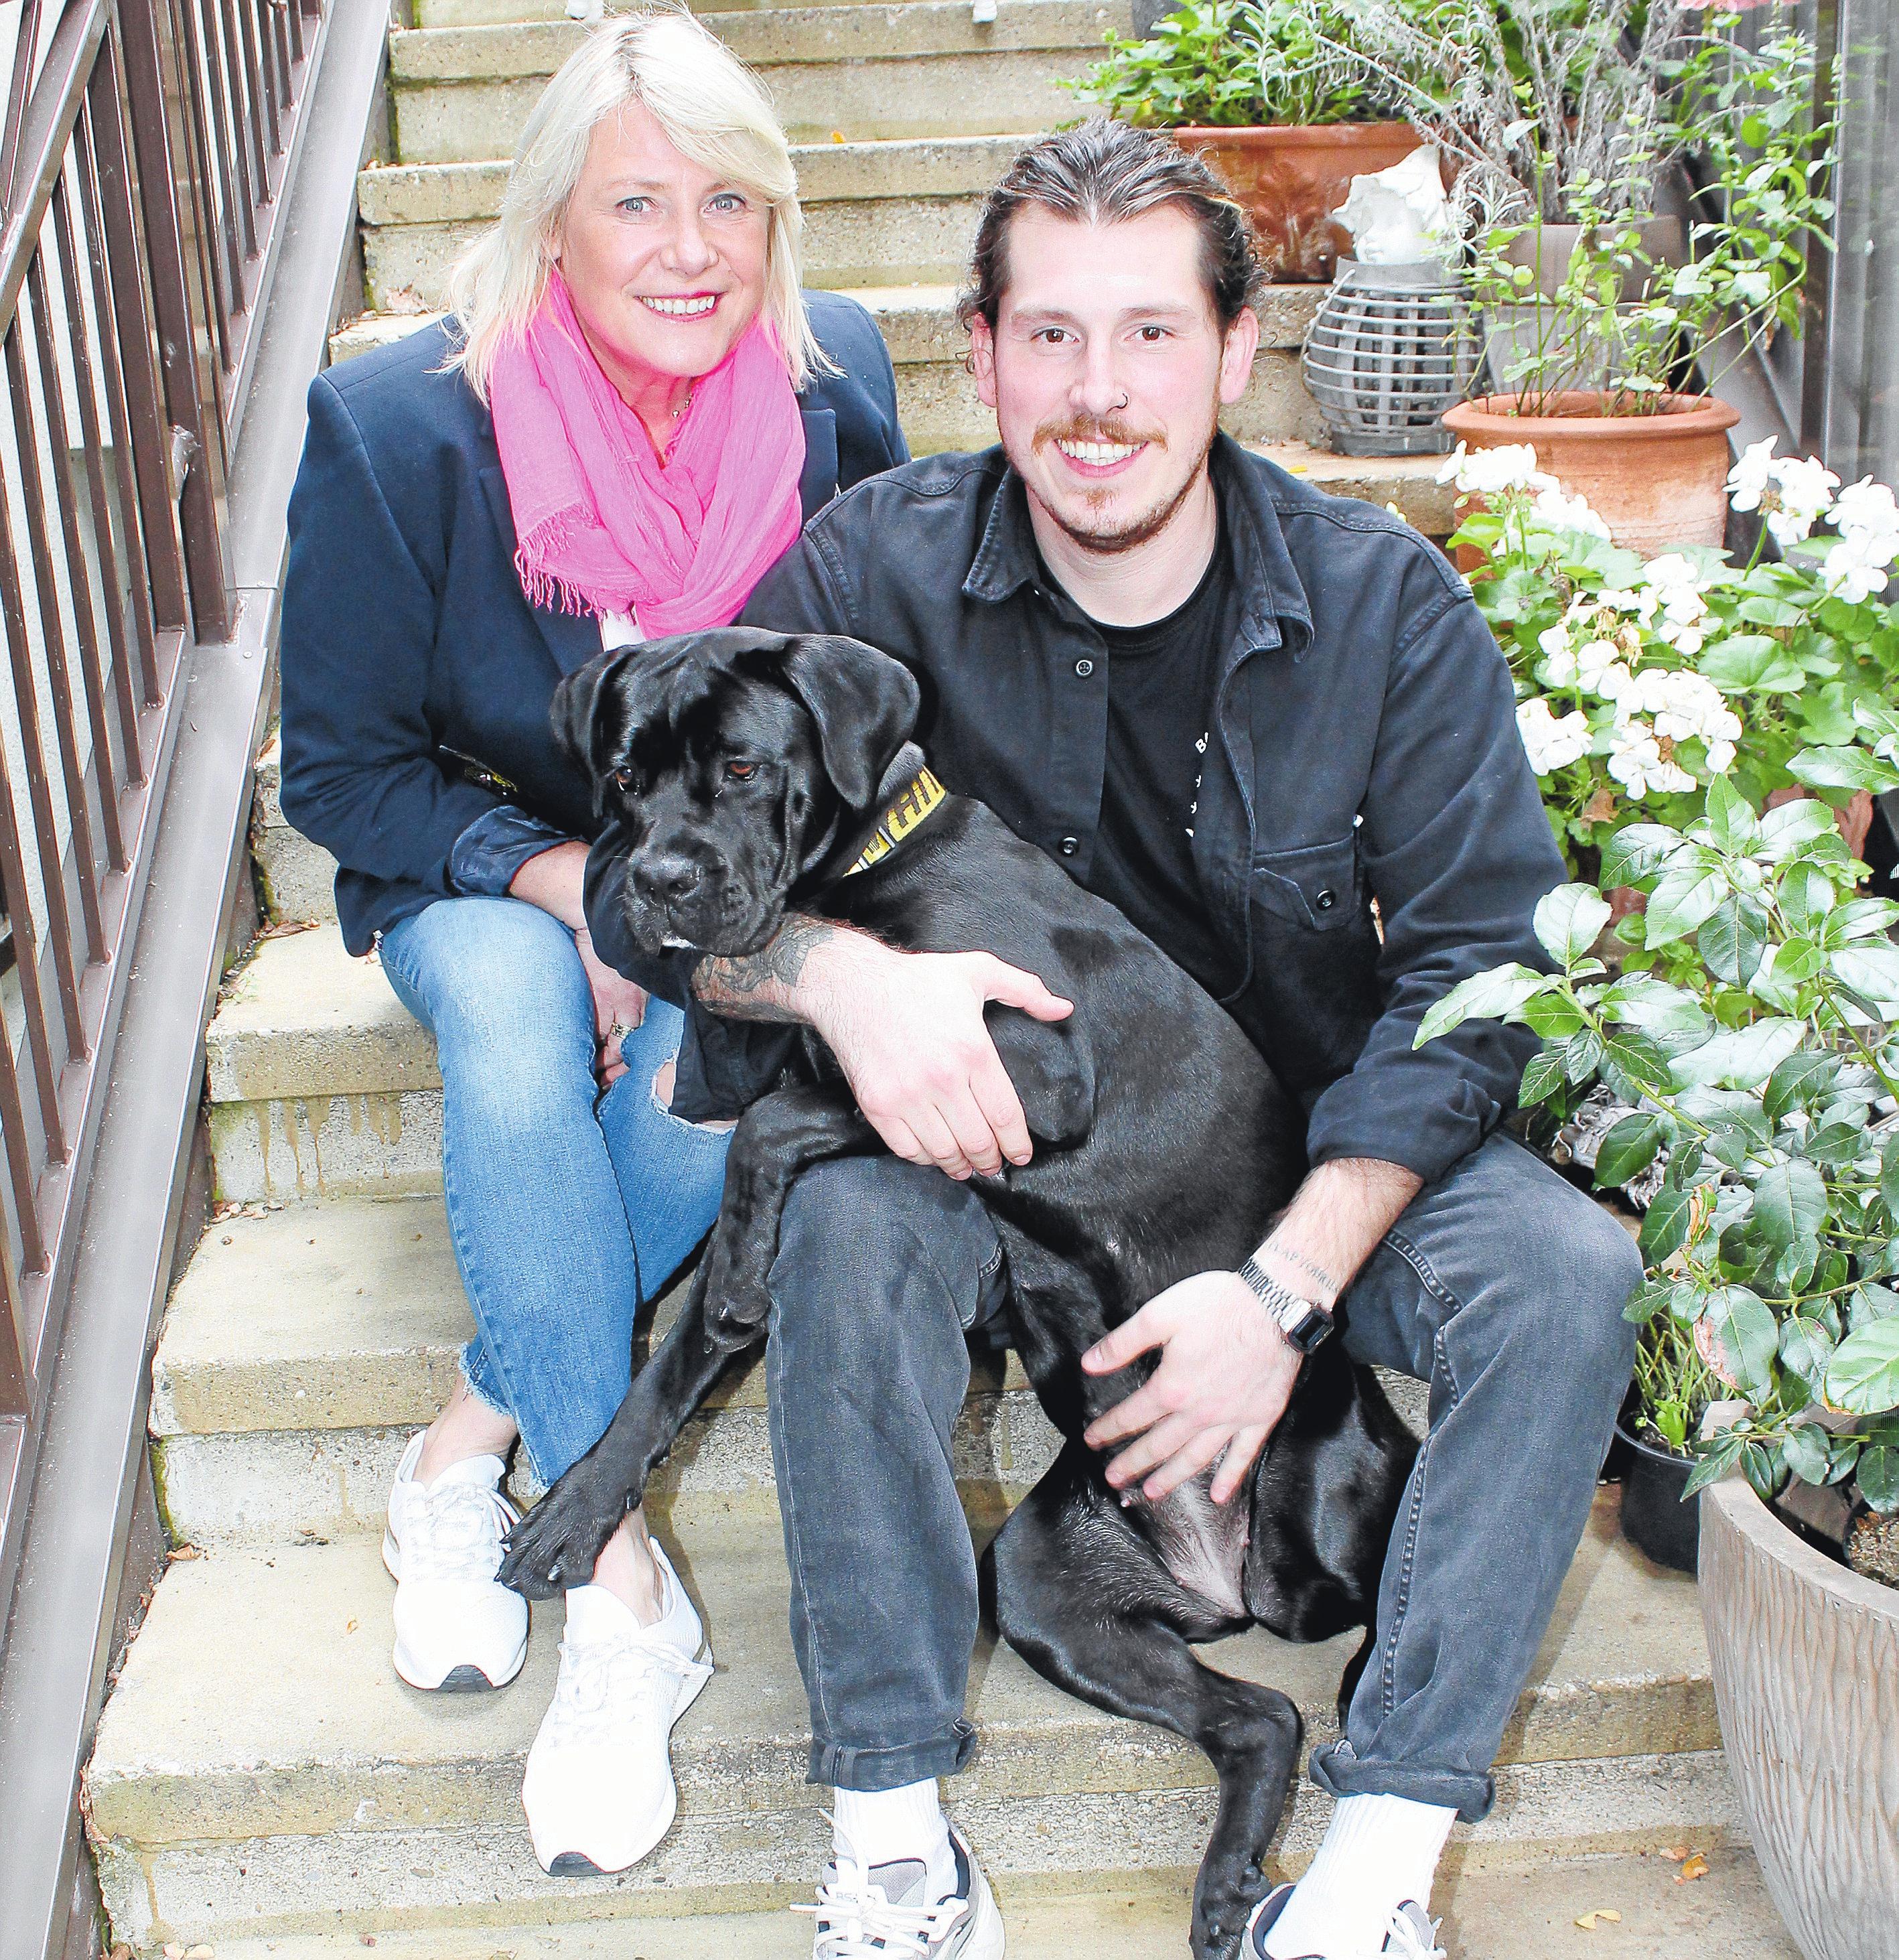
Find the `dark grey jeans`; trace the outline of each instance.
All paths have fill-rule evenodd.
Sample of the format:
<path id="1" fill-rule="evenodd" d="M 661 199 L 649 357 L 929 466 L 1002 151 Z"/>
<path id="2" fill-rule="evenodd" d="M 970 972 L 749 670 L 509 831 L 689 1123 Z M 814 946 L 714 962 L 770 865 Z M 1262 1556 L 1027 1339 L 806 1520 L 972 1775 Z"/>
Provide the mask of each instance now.
<path id="1" fill-rule="evenodd" d="M 1474 1822 L 1492 1805 L 1491 1761 L 1527 1678 L 1588 1516 L 1597 1474 L 1631 1367 L 1633 1332 L 1621 1312 L 1642 1270 L 1623 1227 L 1513 1141 L 1497 1134 L 1418 1195 L 1363 1270 L 1341 1305 L 1342 1336 L 1353 1355 L 1428 1382 L 1430 1424 L 1387 1555 L 1378 1608 L 1377 1648 L 1352 1701 L 1343 1739 L 1314 1754 L 1311 1775 L 1334 1795 L 1379 1792 L 1450 1806 Z M 938 1172 L 883 1158 L 833 1163 L 806 1174 L 787 1204 L 775 1266 L 768 1366 L 771 1432 L 792 1586 L 791 1633 L 812 1707 L 811 1780 L 870 1791 L 960 1771 L 975 1742 L 963 1705 L 978 1615 L 975 1562 L 955 1483 L 951 1435 L 969 1379 L 965 1334 L 1000 1311 L 1007 1293 L 1000 1242 L 975 1195 Z"/>

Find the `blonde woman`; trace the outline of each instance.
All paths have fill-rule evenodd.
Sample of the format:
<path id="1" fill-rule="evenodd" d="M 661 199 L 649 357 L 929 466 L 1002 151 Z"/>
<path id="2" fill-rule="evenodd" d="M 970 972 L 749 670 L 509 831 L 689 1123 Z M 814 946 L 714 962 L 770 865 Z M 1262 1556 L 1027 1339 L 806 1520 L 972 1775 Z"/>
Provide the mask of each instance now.
<path id="1" fill-rule="evenodd" d="M 517 1437 L 536 1478 L 550 1484 L 601 1432 L 628 1387 L 634 1319 L 710 1227 L 721 1189 L 725 1138 L 670 1113 L 681 1020 L 595 957 L 582 910 L 589 791 L 558 753 L 547 719 L 553 687 L 603 646 L 729 622 L 810 513 L 852 482 L 905 460 L 889 359 L 870 317 L 850 301 L 800 290 L 796 183 L 785 140 L 761 85 L 689 14 L 664 11 L 598 27 L 553 78 L 528 121 L 495 225 L 456 269 L 453 318 L 317 379 L 291 515 L 282 635 L 284 806 L 292 822 L 336 856 L 338 914 L 353 954 L 377 947 L 396 993 L 434 1033 L 444 1088 L 443 1178 L 451 1237 L 478 1328 L 448 1406 L 403 1454 L 390 1501 L 384 1554 L 395 1580 L 395 1668 L 417 1689 L 498 1688 L 520 1669 L 528 1632 L 524 1602 L 494 1581 L 512 1510 L 498 1486 Z M 528 1759 L 523 1796 L 538 1858 L 556 1873 L 622 1869 L 656 1844 L 675 1814 L 669 1732 L 711 1672 L 693 1604 L 635 1512 L 568 1602 L 558 1686 Z"/>

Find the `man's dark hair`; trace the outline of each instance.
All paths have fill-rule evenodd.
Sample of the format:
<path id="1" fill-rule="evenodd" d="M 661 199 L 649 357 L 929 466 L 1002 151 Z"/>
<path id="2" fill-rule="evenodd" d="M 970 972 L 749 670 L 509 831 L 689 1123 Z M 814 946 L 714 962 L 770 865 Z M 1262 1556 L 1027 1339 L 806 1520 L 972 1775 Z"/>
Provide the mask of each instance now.
<path id="1" fill-rule="evenodd" d="M 965 328 L 978 313 L 994 329 L 1007 277 L 1008 234 L 1015 216 L 1029 206 L 1075 221 L 1110 224 L 1168 206 L 1181 210 L 1201 233 L 1202 269 L 1210 298 L 1223 333 L 1257 297 L 1264 283 L 1252 227 L 1243 208 L 1208 165 L 1159 132 L 1099 118 L 1039 140 L 1020 153 L 985 201 L 974 247 L 969 288 L 959 297 L 958 315 Z"/>

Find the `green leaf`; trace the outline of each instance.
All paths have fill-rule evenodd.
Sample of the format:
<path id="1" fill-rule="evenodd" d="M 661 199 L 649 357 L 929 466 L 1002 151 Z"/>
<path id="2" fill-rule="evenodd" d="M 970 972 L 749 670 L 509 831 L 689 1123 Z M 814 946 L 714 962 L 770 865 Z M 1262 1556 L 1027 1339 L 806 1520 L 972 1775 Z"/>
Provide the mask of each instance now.
<path id="1" fill-rule="evenodd" d="M 1662 1118 L 1651 1112 L 1638 1112 L 1618 1122 L 1600 1141 L 1594 1177 L 1598 1188 L 1622 1186 L 1649 1166 L 1663 1142 L 1665 1133 Z"/>
<path id="2" fill-rule="evenodd" d="M 1767 1082 L 1773 1071 L 1799 1046 L 1805 1032 L 1804 1023 L 1791 1018 L 1770 1017 L 1742 1028 L 1716 1035 L 1697 1048 L 1673 1058 L 1670 1070 L 1677 1083 L 1705 1085 L 1751 1090 Z"/>
<path id="3" fill-rule="evenodd" d="M 1888 1138 L 1882 1151 L 1879 1185 L 1880 1193 L 1895 1227 L 1899 1227 L 1899 1132 Z"/>
<path id="4" fill-rule="evenodd" d="M 1899 1293 L 1872 1281 L 1865 1281 L 1853 1290 L 1848 1300 L 1849 1323 L 1854 1330 L 1899 1314 Z"/>
<path id="5" fill-rule="evenodd" d="M 1795 799 L 1767 812 L 1761 821 L 1763 848 L 1770 862 L 1783 863 L 1797 854 L 1805 846 L 1827 838 L 1838 839 L 1837 827 L 1829 807 L 1810 799 Z"/>
<path id="6" fill-rule="evenodd" d="M 1824 1432 L 1810 1421 L 1789 1427 L 1782 1440 L 1783 1456 L 1792 1476 L 1810 1484 L 1823 1485 L 1827 1480 L 1832 1458 Z"/>
<path id="7" fill-rule="evenodd" d="M 1858 1415 L 1877 1415 L 1899 1405 L 1899 1317 L 1888 1317 L 1859 1328 L 1840 1344 L 1826 1373 L 1826 1391 L 1828 1401 L 1836 1407 Z"/>
<path id="8" fill-rule="evenodd" d="M 1875 1511 L 1887 1515 L 1899 1510 L 1899 1447 L 1876 1445 L 1862 1449 L 1856 1467 L 1856 1478 L 1859 1491 L 1867 1503 Z"/>
<path id="9" fill-rule="evenodd" d="M 1843 947 L 1831 955 L 1830 968 L 1838 980 L 1853 993 L 1882 1010 L 1899 1010 L 1899 946 L 1884 945 Z"/>
<path id="10" fill-rule="evenodd" d="M 1761 833 L 1759 821 L 1751 805 L 1726 775 L 1716 775 L 1708 788 L 1704 807 L 1709 832 L 1715 843 L 1724 850 L 1738 853 L 1748 852 L 1759 842 Z"/>
<path id="11" fill-rule="evenodd" d="M 1558 993 L 1551 992 L 1536 995 L 1525 1003 L 1519 1011 L 1519 1018 L 1546 1040 L 1563 1039 L 1579 1031 L 1586 1023 L 1575 1003 Z"/>
<path id="12" fill-rule="evenodd" d="M 1624 1319 L 1638 1325 L 1647 1323 L 1667 1306 L 1675 1283 L 1665 1277 L 1647 1280 L 1637 1288 L 1624 1308 Z"/>
<path id="13" fill-rule="evenodd" d="M 1652 1267 L 1659 1265 L 1677 1251 L 1686 1239 L 1693 1202 L 1694 1186 L 1675 1188 L 1665 1177 L 1661 1189 L 1651 1201 L 1643 1219 L 1638 1244 L 1646 1264 Z"/>
<path id="14" fill-rule="evenodd" d="M 1703 1447 L 1703 1452 L 1687 1481 L 1684 1490 L 1684 1500 L 1710 1484 L 1722 1480 L 1733 1472 L 1751 1439 L 1745 1434 L 1730 1431 Z"/>
<path id="15" fill-rule="evenodd" d="M 1602 1040 L 1594 1031 L 1586 1028 L 1572 1036 L 1563 1043 L 1563 1053 L 1566 1073 L 1570 1083 L 1579 1085 L 1587 1080 L 1595 1072 L 1603 1056 L 1604 1045 Z"/>
<path id="16" fill-rule="evenodd" d="M 1866 1149 L 1863 1123 L 1837 1121 L 1825 1123 L 1809 1133 L 1802 1141 L 1800 1153 L 1810 1161 L 1835 1168 L 1852 1163 Z"/>
<path id="17" fill-rule="evenodd" d="M 1726 1371 L 1753 1400 L 1763 1400 L 1772 1389 L 1772 1367 L 1778 1353 L 1779 1328 L 1771 1310 L 1751 1288 L 1731 1284 L 1718 1289 L 1709 1296 L 1705 1316 L 1721 1348 Z"/>
<path id="18" fill-rule="evenodd" d="M 1664 825 L 1633 824 L 1616 832 L 1602 848 L 1600 883 L 1603 887 L 1640 884 L 1677 853 L 1689 847 L 1679 832 Z"/>
<path id="19" fill-rule="evenodd" d="M 1730 986 L 1746 988 L 1752 982 L 1769 943 L 1769 921 L 1764 910 L 1752 900 L 1737 893 L 1725 900 L 1697 932 L 1696 946 L 1708 969 Z"/>
<path id="20" fill-rule="evenodd" d="M 1789 761 L 1788 771 L 1796 780 L 1812 788 L 1869 791 L 1877 794 L 1899 785 L 1899 768 L 1856 746 L 1847 747 L 1820 747 L 1800 751 Z"/>
<path id="21" fill-rule="evenodd" d="M 1730 891 L 1727 873 L 1718 861 L 1710 864 L 1700 851 L 1671 864 L 1656 883 L 1645 913 L 1646 944 L 1652 947 L 1672 943 L 1693 932 L 1710 917 Z"/>
<path id="22" fill-rule="evenodd" d="M 1588 953 L 1611 917 L 1611 907 L 1593 886 L 1574 883 L 1560 886 L 1539 901 L 1533 915 L 1533 929 L 1539 942 L 1554 960 L 1567 969 Z"/>
<path id="23" fill-rule="evenodd" d="M 1609 1031 L 1603 1038 L 1601 1068 L 1616 1091 L 1631 1100 L 1641 1092 L 1668 1087 L 1672 1082 L 1669 1057 L 1652 1037 L 1640 1029 L 1630 1029 Z"/>
<path id="24" fill-rule="evenodd" d="M 1726 693 L 1796 692 L 1806 682 L 1804 671 L 1778 641 L 1767 635 L 1732 635 L 1704 651 L 1698 663 L 1701 673 Z"/>
<path id="25" fill-rule="evenodd" d="M 1836 1055 L 1804 1049 L 1792 1055 L 1773 1070 L 1768 1080 L 1764 1100 L 1764 1111 L 1769 1120 L 1777 1125 L 1792 1109 L 1808 1108 L 1839 1074 L 1840 1063 Z"/>
<path id="26" fill-rule="evenodd" d="M 1809 1163 L 1797 1161 L 1779 1165 L 1764 1173 L 1755 1185 L 1754 1222 L 1767 1243 L 1777 1253 L 1783 1251 L 1799 1240 L 1816 1239 L 1825 1222 L 1828 1208 L 1826 1186 L 1820 1172 Z"/>
<path id="27" fill-rule="evenodd" d="M 1780 1354 L 1783 1365 L 1816 1392 L 1822 1386 L 1827 1366 L 1837 1344 L 1828 1331 L 1815 1316 L 1796 1312 L 1789 1315 L 1780 1332 Z"/>
<path id="28" fill-rule="evenodd" d="M 1742 1469 L 1748 1482 L 1764 1502 L 1771 1502 L 1783 1481 L 1780 1453 L 1755 1440 L 1751 1439 L 1743 1446 L 1740 1462 Z"/>
<path id="29" fill-rule="evenodd" d="M 1627 975 L 1608 989 L 1598 1005 L 1603 1017 L 1659 1035 L 1704 1033 L 1708 1030 L 1707 1017 L 1697 999 L 1687 990 L 1643 975 Z"/>
<path id="30" fill-rule="evenodd" d="M 1414 1043 L 1414 1048 L 1455 1028 L 1468 1018 L 1506 1018 L 1536 994 L 1560 984 L 1554 977 L 1539 974 L 1521 963 L 1510 963 L 1473 976 L 1456 985 L 1433 1004 L 1423 1017 Z"/>
<path id="31" fill-rule="evenodd" d="M 1528 1109 L 1543 1102 L 1563 1085 L 1567 1078 L 1561 1051 L 1546 1048 L 1539 1051 L 1525 1067 L 1518 1099 L 1521 1106 Z"/>

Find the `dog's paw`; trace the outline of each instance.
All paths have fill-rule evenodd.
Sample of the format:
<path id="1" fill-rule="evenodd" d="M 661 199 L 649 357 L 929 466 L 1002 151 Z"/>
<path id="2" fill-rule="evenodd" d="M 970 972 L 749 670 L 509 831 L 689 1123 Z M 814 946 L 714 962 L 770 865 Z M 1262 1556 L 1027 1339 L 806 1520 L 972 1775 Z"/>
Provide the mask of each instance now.
<path id="1" fill-rule="evenodd" d="M 1269 1888 L 1258 1860 L 1248 1859 L 1234 1868 L 1224 1863 L 1217 1870 L 1204 1863 L 1195 1888 L 1191 1927 L 1191 1943 L 1194 1960 L 1235 1960 L 1252 1908 Z"/>
<path id="2" fill-rule="evenodd" d="M 551 1598 L 571 1587 L 589 1583 L 600 1552 L 626 1513 L 623 1497 L 610 1505 L 593 1498 L 583 1485 L 569 1486 L 564 1480 L 507 1534 L 499 1581 L 530 1599 Z"/>

